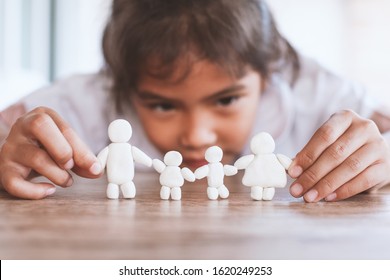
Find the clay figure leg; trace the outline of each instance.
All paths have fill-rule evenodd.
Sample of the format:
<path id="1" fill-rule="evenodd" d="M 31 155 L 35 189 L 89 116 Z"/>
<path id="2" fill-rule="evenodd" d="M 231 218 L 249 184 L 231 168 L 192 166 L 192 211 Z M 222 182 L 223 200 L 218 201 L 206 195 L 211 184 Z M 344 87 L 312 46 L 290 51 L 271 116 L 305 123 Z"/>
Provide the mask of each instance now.
<path id="1" fill-rule="evenodd" d="M 262 200 L 263 194 L 263 188 L 258 186 L 253 186 L 255 187 L 251 187 L 251 198 L 254 200 Z"/>
<path id="2" fill-rule="evenodd" d="M 208 187 L 207 190 L 207 194 L 209 199 L 212 200 L 216 200 L 218 197 L 218 189 L 214 187 Z"/>
<path id="3" fill-rule="evenodd" d="M 134 198 L 136 194 L 136 189 L 134 184 L 133 181 L 131 181 L 121 185 L 121 190 L 124 198 Z"/>
<path id="4" fill-rule="evenodd" d="M 171 189 L 171 196 L 172 200 L 181 200 L 181 188 L 179 187 L 175 187 Z"/>
<path id="5" fill-rule="evenodd" d="M 118 199 L 119 197 L 119 187 L 118 185 L 113 183 L 109 183 L 107 187 L 107 188 L 106 192 L 107 198 L 112 199 Z"/>
<path id="6" fill-rule="evenodd" d="M 263 193 L 263 200 L 265 200 L 269 201 L 273 199 L 275 192 L 275 188 L 271 187 L 267 187 L 269 188 L 264 188 Z"/>
<path id="7" fill-rule="evenodd" d="M 219 187 L 218 190 L 219 196 L 224 199 L 228 198 L 229 194 L 229 190 L 227 189 L 225 185 L 223 185 Z"/>
<path id="8" fill-rule="evenodd" d="M 166 186 L 162 186 L 160 192 L 160 198 L 163 200 L 168 200 L 171 193 L 171 189 L 170 188 Z"/>

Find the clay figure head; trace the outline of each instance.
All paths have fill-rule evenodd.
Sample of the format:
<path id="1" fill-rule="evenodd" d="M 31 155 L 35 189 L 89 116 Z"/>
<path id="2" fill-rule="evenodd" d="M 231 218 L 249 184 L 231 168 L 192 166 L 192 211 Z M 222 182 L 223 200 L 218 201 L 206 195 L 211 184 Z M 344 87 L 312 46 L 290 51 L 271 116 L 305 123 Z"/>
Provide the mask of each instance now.
<path id="1" fill-rule="evenodd" d="M 108 135 L 111 142 L 116 143 L 125 143 L 129 141 L 132 135 L 132 128 L 129 122 L 123 119 L 117 119 L 110 123 L 110 124 L 108 128 Z"/>
<path id="2" fill-rule="evenodd" d="M 269 133 L 263 132 L 256 134 L 252 139 L 250 145 L 251 149 L 254 154 L 266 154 L 273 153 L 275 149 L 275 143 L 272 137 Z"/>
<path id="3" fill-rule="evenodd" d="M 175 151 L 170 151 L 166 153 L 164 157 L 164 163 L 168 166 L 179 166 L 182 162 L 183 159 L 182 156 L 179 152 Z"/>
<path id="4" fill-rule="evenodd" d="M 223 156 L 223 152 L 221 148 L 217 146 L 213 146 L 209 148 L 208 148 L 205 153 L 205 159 L 210 163 L 214 163 L 219 162 L 221 161 Z"/>

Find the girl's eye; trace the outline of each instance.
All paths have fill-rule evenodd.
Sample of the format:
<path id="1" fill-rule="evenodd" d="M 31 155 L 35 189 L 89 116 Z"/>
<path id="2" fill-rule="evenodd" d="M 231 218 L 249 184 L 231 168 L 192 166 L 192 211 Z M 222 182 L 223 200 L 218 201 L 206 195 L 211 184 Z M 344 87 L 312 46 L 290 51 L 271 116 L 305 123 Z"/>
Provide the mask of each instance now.
<path id="1" fill-rule="evenodd" d="M 228 96 L 230 97 L 225 97 L 218 100 L 217 103 L 218 105 L 223 106 L 228 106 L 232 104 L 236 101 L 237 101 L 239 97 L 237 96 Z"/>
<path id="2" fill-rule="evenodd" d="M 150 108 L 155 111 L 163 112 L 167 112 L 175 109 L 174 105 L 173 105 L 169 103 L 156 103 L 158 104 L 153 104 L 149 105 Z"/>

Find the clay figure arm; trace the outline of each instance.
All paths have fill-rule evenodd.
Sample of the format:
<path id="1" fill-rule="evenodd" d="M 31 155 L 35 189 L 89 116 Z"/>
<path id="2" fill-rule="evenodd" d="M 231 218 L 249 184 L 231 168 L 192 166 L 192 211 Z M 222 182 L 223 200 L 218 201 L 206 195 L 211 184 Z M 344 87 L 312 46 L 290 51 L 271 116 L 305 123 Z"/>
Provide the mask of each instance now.
<path id="1" fill-rule="evenodd" d="M 136 147 L 134 146 L 132 146 L 132 154 L 135 162 L 142 164 L 146 166 L 151 167 L 152 165 L 152 159 L 142 151 Z"/>
<path id="2" fill-rule="evenodd" d="M 166 166 L 161 160 L 157 159 L 153 159 L 152 163 L 153 167 L 158 173 L 162 173 L 166 167 Z"/>
<path id="3" fill-rule="evenodd" d="M 251 155 L 247 155 L 240 158 L 234 163 L 234 168 L 235 166 L 238 170 L 245 169 L 246 169 L 253 160 L 255 156 L 252 153 Z"/>
<path id="4" fill-rule="evenodd" d="M 238 173 L 238 169 L 234 166 L 230 165 L 225 165 L 224 168 L 224 174 L 227 176 L 232 176 L 237 174 Z"/>
<path id="5" fill-rule="evenodd" d="M 278 160 L 286 170 L 288 170 L 292 162 L 292 160 L 288 157 L 282 154 L 278 154 L 276 155 Z"/>
<path id="6" fill-rule="evenodd" d="M 190 182 L 194 182 L 195 180 L 195 176 L 193 172 L 189 169 L 186 167 L 181 169 L 181 174 L 182 174 L 184 179 Z"/>
<path id="7" fill-rule="evenodd" d="M 207 165 L 203 165 L 205 166 L 202 166 L 196 169 L 194 173 L 197 180 L 201 179 L 205 177 L 209 174 L 209 166 Z"/>
<path id="8" fill-rule="evenodd" d="M 97 158 L 100 163 L 103 171 L 106 166 L 109 152 L 109 150 L 108 146 L 106 147 L 102 150 L 101 150 L 97 156 Z"/>

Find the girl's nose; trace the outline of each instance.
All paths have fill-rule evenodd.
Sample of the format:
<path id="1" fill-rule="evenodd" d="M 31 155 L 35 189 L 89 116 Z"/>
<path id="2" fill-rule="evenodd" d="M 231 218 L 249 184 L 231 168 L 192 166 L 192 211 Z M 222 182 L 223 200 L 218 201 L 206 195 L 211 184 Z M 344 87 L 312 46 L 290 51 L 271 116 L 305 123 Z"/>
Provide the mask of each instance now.
<path id="1" fill-rule="evenodd" d="M 200 111 L 196 114 L 191 114 L 186 117 L 182 123 L 182 131 L 180 141 L 180 143 L 184 148 L 193 150 L 198 149 L 207 148 L 214 145 L 217 141 L 217 135 L 212 117 L 207 114 L 202 114 Z"/>

